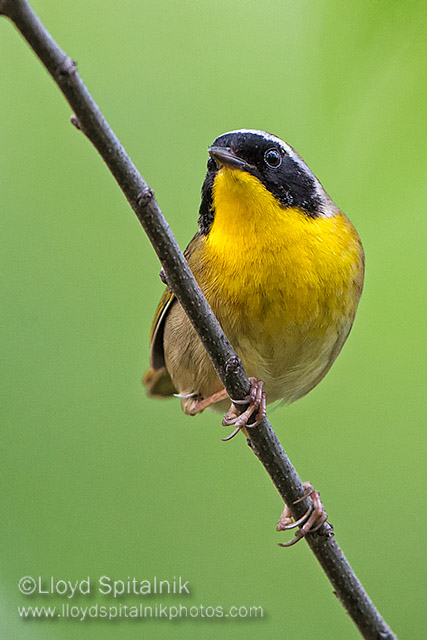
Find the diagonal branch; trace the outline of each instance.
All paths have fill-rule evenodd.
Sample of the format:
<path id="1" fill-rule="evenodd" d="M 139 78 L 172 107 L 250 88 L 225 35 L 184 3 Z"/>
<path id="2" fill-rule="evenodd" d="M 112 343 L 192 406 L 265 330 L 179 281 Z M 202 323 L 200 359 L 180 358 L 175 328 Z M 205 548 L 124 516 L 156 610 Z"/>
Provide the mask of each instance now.
<path id="1" fill-rule="evenodd" d="M 85 134 L 103 158 L 145 230 L 165 270 L 168 284 L 177 297 L 197 331 L 230 397 L 243 401 L 249 390 L 249 381 L 241 363 L 204 297 L 156 201 L 153 193 L 136 168 L 107 122 L 77 72 L 76 65 L 56 43 L 25 0 L 0 0 L 0 13 L 10 18 L 42 62 L 64 95 L 74 112 L 72 123 Z M 374 606 L 334 538 L 332 527 L 326 523 L 318 531 L 307 535 L 306 540 L 327 575 L 337 596 L 359 629 L 363 637 L 369 640 L 398 640 Z M 310 497 L 293 504 L 305 494 L 301 480 L 282 447 L 268 420 L 264 419 L 258 427 L 252 430 L 248 442 L 266 469 L 283 500 L 289 505 L 295 518 L 301 517 L 311 505 Z"/>

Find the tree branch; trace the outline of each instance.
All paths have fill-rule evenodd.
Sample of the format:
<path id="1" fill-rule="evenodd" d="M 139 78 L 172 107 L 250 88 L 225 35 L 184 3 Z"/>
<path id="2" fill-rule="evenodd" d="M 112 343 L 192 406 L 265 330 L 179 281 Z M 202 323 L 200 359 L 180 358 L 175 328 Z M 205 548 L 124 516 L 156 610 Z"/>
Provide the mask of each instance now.
<path id="1" fill-rule="evenodd" d="M 242 364 L 226 337 L 196 282 L 180 249 L 155 199 L 154 194 L 140 174 L 110 127 L 77 72 L 76 64 L 56 43 L 25 0 L 0 0 L 0 13 L 10 18 L 56 82 L 75 114 L 71 118 L 73 124 L 84 133 L 101 155 L 123 192 L 147 234 L 161 262 L 170 286 L 196 329 L 230 397 L 241 400 L 247 396 L 250 385 Z M 318 531 L 307 535 L 306 540 L 327 575 L 337 596 L 359 629 L 363 637 L 369 640 L 398 640 L 377 611 L 345 557 L 334 537 L 332 527 L 326 522 Z M 269 474 L 280 495 L 289 506 L 295 518 L 301 517 L 311 505 L 310 497 L 293 504 L 305 494 L 301 480 L 282 447 L 268 420 L 266 419 L 256 428 L 251 430 L 248 442 Z"/>

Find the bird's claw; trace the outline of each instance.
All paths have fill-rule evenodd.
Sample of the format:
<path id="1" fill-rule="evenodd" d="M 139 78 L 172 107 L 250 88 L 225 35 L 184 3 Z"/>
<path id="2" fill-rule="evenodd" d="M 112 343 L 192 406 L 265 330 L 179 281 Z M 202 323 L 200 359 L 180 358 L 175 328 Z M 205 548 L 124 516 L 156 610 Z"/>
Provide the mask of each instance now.
<path id="1" fill-rule="evenodd" d="M 234 426 L 235 428 L 231 435 L 221 440 L 228 441 L 235 437 L 242 428 L 254 428 L 263 420 L 266 414 L 266 394 L 263 390 L 263 381 L 256 378 L 250 378 L 251 386 L 248 396 L 243 400 L 232 400 L 232 404 L 229 410 L 223 419 L 222 426 Z M 246 404 L 250 403 L 246 410 L 240 413 L 238 409 L 238 405 Z M 250 424 L 247 423 L 256 411 L 255 421 Z"/>
<path id="2" fill-rule="evenodd" d="M 276 527 L 277 531 L 289 530 L 296 527 L 300 527 L 291 541 L 287 543 L 277 543 L 283 547 L 288 547 L 295 544 L 309 533 L 317 531 L 327 520 L 327 514 L 321 501 L 319 492 L 315 490 L 309 482 L 304 482 L 305 491 L 303 496 L 295 501 L 294 504 L 300 502 L 307 497 L 311 497 L 312 505 L 302 517 L 295 521 L 288 506 L 286 505 Z"/>

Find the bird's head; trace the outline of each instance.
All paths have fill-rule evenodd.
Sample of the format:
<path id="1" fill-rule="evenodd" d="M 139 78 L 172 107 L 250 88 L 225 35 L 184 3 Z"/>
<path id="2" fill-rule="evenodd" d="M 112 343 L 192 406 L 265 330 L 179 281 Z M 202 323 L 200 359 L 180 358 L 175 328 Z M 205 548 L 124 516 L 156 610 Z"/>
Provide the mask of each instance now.
<path id="1" fill-rule="evenodd" d="M 207 165 L 207 173 L 202 189 L 199 223 L 201 232 L 207 235 L 215 217 L 215 208 L 225 201 L 248 211 L 260 211 L 277 208 L 298 210 L 310 218 L 334 215 L 338 210 L 323 188 L 319 181 L 292 147 L 274 135 L 258 130 L 241 129 L 223 134 L 216 139 L 208 150 L 210 158 Z"/>

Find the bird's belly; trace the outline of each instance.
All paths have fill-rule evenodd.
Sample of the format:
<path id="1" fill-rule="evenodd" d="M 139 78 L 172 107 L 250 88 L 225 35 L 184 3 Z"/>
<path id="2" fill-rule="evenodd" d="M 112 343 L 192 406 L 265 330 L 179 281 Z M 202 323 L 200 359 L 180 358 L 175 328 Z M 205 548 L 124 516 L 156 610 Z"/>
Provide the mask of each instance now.
<path id="1" fill-rule="evenodd" d="M 339 328 L 335 325 L 307 333 L 303 333 L 293 326 L 290 330 L 283 330 L 278 332 L 274 341 L 265 341 L 261 338 L 254 342 L 247 338 L 240 336 L 236 343 L 236 349 L 242 359 L 243 365 L 249 376 L 253 376 L 264 380 L 268 401 L 273 402 L 280 399 L 285 403 L 291 403 L 309 392 L 323 377 L 329 369 L 339 352 L 340 348 L 336 348 L 338 343 L 343 343 L 351 325 L 350 321 L 340 323 Z"/>
<path id="2" fill-rule="evenodd" d="M 280 400 L 288 404 L 303 396 L 316 386 L 327 372 L 337 356 L 350 330 L 358 300 L 349 294 L 342 310 L 336 300 L 319 302 L 314 295 L 310 297 L 311 303 L 304 309 L 297 306 L 301 304 L 301 295 L 297 303 L 287 294 L 286 304 L 282 304 L 280 292 L 276 291 L 273 300 L 249 298 L 241 306 L 234 301 L 232 310 L 228 301 L 223 297 L 218 305 L 218 297 L 211 298 L 210 302 L 218 319 L 240 358 L 248 375 L 264 380 L 268 403 Z M 176 303 L 170 312 L 165 325 L 165 350 L 166 366 L 179 393 L 199 396 L 205 398 L 221 389 L 222 385 L 215 372 L 207 354 L 181 306 Z M 224 411 L 228 402 L 221 402 L 213 406 L 215 410 Z M 184 412 L 193 400 L 183 398 L 182 404 Z"/>
<path id="3" fill-rule="evenodd" d="M 215 311 L 226 333 L 241 359 L 247 374 L 264 380 L 269 403 L 280 399 L 287 403 L 293 402 L 307 393 L 323 378 L 339 353 L 351 328 L 357 305 L 357 299 L 351 282 L 340 288 L 301 286 L 288 287 L 289 281 L 282 279 L 283 285 L 269 291 L 267 283 L 257 291 L 246 291 L 242 287 L 240 300 L 236 297 L 227 304 L 222 303 Z"/>
<path id="4" fill-rule="evenodd" d="M 208 299 L 227 336 L 241 358 L 247 374 L 264 380 L 269 402 L 281 399 L 288 404 L 308 393 L 325 375 L 341 350 L 351 328 L 360 295 L 358 275 L 363 271 L 356 246 L 350 260 L 346 260 L 337 254 L 329 263 L 326 259 L 315 262 L 313 258 L 304 263 L 297 253 L 292 264 L 286 262 L 283 254 L 270 252 L 266 264 L 253 264 L 250 268 L 229 270 L 226 277 L 211 279 L 204 287 Z"/>

